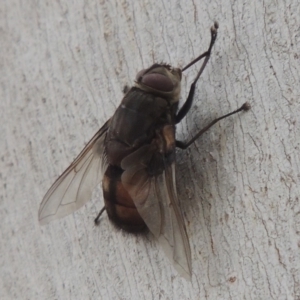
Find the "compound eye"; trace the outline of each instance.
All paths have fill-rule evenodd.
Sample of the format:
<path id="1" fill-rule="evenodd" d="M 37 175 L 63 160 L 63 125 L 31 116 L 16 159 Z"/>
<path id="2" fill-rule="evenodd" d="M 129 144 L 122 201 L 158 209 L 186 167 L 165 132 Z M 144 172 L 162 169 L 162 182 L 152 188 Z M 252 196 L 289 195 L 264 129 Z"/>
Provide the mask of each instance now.
<path id="1" fill-rule="evenodd" d="M 173 91 L 174 87 L 173 83 L 169 78 L 164 75 L 157 73 L 150 73 L 152 74 L 147 74 L 143 76 L 142 77 L 140 82 L 141 82 L 145 85 L 153 89 L 163 92 L 169 92 Z"/>
<path id="2" fill-rule="evenodd" d="M 142 77 L 145 73 L 147 70 L 148 69 L 144 69 L 140 71 L 139 71 L 136 76 L 136 81 L 139 82 L 141 81 Z"/>

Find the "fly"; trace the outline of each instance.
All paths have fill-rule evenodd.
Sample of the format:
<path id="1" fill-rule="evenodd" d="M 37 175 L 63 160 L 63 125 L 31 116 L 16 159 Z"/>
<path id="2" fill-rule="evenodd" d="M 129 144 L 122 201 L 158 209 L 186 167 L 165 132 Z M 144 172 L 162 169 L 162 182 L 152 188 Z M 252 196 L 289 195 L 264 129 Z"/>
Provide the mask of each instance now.
<path id="1" fill-rule="evenodd" d="M 153 64 L 150 68 L 142 70 L 137 74 L 134 86 L 128 90 L 121 103 L 114 114 L 93 137 L 74 161 L 54 183 L 44 197 L 39 210 L 39 220 L 41 224 L 66 216 L 83 206 L 91 197 L 92 191 L 101 180 L 105 205 L 95 220 L 96 225 L 101 214 L 106 210 L 110 220 L 119 227 L 129 232 L 140 232 L 148 229 L 160 243 L 174 266 L 182 276 L 189 278 L 191 274 L 191 251 L 183 219 L 178 204 L 175 175 L 175 152 L 176 148 L 186 149 L 200 136 L 218 121 L 241 111 L 246 111 L 250 109 L 250 105 L 246 103 L 236 110 L 213 121 L 196 134 L 189 142 L 176 141 L 175 134 L 175 126 L 186 116 L 192 105 L 197 82 L 208 62 L 217 36 L 218 23 L 215 22 L 211 29 L 211 40 L 208 50 L 195 59 L 182 69 L 172 67 L 166 64 Z M 189 95 L 180 110 L 178 111 L 182 73 L 201 59 L 205 59 L 190 88 Z"/>

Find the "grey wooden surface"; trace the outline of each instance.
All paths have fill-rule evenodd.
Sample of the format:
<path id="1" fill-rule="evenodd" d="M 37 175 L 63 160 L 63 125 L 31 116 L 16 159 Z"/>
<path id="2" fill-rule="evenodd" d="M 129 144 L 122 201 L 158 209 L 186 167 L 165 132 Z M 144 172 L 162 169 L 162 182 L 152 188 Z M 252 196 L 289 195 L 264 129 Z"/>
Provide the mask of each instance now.
<path id="1" fill-rule="evenodd" d="M 40 1 L 2 0 L 0 6 L 0 141 L 0 224 L 1 228 L 0 253 L 0 299 L 300 299 L 300 213 L 299 196 L 300 174 L 299 158 L 300 40 L 300 10 L 298 0 L 270 1 L 114 1 Z M 177 179 L 180 202 L 191 246 L 193 274 L 191 282 L 181 279 L 151 236 L 134 236 L 115 229 L 104 214 L 99 227 L 94 226 L 93 219 L 104 203 L 99 185 L 88 204 L 72 215 L 43 227 L 38 224 L 37 213 L 42 197 L 59 174 L 67 167 L 105 120 L 111 116 L 121 100 L 123 86 L 132 84 L 137 72 L 155 62 L 167 62 L 180 67 L 207 49 L 210 37 L 209 29 L 215 19 L 220 23 L 219 34 L 211 60 L 197 87 L 194 105 L 189 114 L 177 128 L 179 139 L 185 140 L 215 117 L 233 110 L 248 100 L 253 110 L 225 120 L 214 127 L 185 152 L 178 151 Z M 182 82 L 184 99 L 197 68 L 193 67 L 185 75 Z"/>

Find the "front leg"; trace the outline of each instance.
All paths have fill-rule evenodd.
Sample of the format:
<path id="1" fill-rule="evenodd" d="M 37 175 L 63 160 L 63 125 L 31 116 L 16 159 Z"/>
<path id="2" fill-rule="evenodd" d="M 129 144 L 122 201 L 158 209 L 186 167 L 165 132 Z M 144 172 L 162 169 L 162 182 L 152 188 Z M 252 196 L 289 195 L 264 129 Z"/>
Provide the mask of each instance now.
<path id="1" fill-rule="evenodd" d="M 205 57 L 205 59 L 196 77 L 191 85 L 188 97 L 186 101 L 176 116 L 175 121 L 177 125 L 185 116 L 190 109 L 193 102 L 193 100 L 196 84 L 203 71 L 205 68 L 210 57 L 211 51 L 216 39 L 217 35 L 218 24 L 216 21 L 213 26 L 211 28 L 211 40 L 209 48 L 206 52 L 202 54 L 182 69 L 182 73 L 184 71 L 194 64 L 200 60 Z"/>

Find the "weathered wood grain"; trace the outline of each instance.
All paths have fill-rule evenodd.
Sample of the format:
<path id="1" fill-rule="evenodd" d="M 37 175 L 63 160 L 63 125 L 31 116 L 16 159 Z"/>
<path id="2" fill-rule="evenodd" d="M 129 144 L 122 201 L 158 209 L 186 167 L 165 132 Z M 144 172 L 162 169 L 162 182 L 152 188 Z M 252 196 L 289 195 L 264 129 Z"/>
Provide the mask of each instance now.
<path id="1" fill-rule="evenodd" d="M 300 132 L 299 117 L 300 113 L 299 4 L 297 0 L 271 1 L 118 1 L 39 1 L 3 0 L 0 5 L 0 136 L 1 171 L 0 214 L 1 226 L 0 255 L 0 299 L 262 299 L 300 299 L 300 206 L 299 202 L 300 170 Z M 210 40 L 209 29 L 215 19 L 220 23 L 219 35 L 210 62 L 199 83 L 193 108 L 178 128 L 178 138 L 185 140 L 215 117 L 235 109 L 248 100 L 253 110 L 225 120 L 214 127 L 185 152 L 178 151 L 178 191 L 191 245 L 193 273 L 191 282 L 187 282 L 176 273 L 151 236 L 132 236 L 115 229 L 104 215 L 99 228 L 94 226 L 93 219 L 104 203 L 99 186 L 90 202 L 76 213 L 44 227 L 39 226 L 37 216 L 38 208 L 44 194 L 56 178 L 71 162 L 100 126 L 111 116 L 121 99 L 124 85 L 131 85 L 137 72 L 155 62 L 163 61 L 181 67 L 206 49 Z M 183 97 L 187 95 L 188 87 L 196 73 L 197 67 L 188 71 L 183 80 Z"/>

